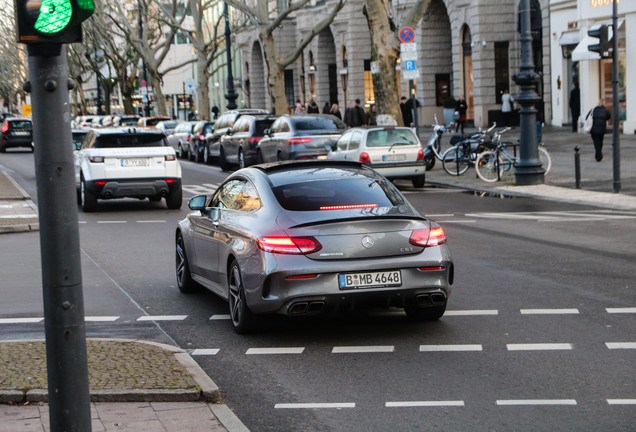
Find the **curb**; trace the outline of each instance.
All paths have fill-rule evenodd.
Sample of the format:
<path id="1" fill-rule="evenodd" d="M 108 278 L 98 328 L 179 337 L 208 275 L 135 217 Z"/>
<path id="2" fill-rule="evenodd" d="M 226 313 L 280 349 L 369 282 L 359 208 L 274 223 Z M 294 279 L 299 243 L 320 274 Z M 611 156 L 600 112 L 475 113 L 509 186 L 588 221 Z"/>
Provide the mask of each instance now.
<path id="1" fill-rule="evenodd" d="M 6 196 L 0 196 L 0 199 L 13 200 L 20 200 L 24 199 L 26 200 L 30 199 L 30 195 L 5 171 L 0 171 L 1 174 L 8 180 L 12 187 L 14 187 L 19 196 L 14 195 Z M 2 181 L 0 178 L 0 182 Z"/>

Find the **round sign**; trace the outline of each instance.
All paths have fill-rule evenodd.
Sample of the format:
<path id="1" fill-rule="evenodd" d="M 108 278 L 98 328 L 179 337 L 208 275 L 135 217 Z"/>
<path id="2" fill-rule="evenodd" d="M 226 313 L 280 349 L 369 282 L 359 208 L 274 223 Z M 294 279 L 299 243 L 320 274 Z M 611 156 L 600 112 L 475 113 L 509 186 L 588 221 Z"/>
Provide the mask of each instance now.
<path id="1" fill-rule="evenodd" d="M 415 33 L 413 29 L 409 27 L 403 27 L 402 29 L 401 27 L 399 34 L 399 38 L 402 43 L 409 43 L 414 42 L 415 38 Z"/>

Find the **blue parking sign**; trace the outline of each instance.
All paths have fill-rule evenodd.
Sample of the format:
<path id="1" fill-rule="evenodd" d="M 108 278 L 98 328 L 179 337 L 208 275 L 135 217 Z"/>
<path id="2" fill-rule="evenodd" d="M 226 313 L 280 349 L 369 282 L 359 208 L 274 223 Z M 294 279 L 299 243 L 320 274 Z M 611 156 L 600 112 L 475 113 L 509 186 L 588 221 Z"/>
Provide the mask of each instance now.
<path id="1" fill-rule="evenodd" d="M 416 64 L 415 60 L 409 60 L 405 61 L 405 70 L 408 71 L 412 71 L 416 70 Z"/>

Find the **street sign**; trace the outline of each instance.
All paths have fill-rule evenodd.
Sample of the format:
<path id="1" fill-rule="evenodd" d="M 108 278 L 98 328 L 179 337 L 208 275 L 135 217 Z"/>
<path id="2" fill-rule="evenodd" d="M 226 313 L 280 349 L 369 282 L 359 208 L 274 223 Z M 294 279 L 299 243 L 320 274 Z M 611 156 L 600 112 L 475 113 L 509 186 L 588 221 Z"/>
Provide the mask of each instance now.
<path id="1" fill-rule="evenodd" d="M 415 71 L 417 70 L 416 65 L 416 61 L 414 60 L 408 60 L 404 62 L 404 65 L 405 71 Z"/>
<path id="2" fill-rule="evenodd" d="M 411 60 L 417 60 L 417 52 L 415 51 L 409 51 L 405 52 L 401 52 L 401 53 L 400 57 L 402 62 L 408 61 Z"/>
<path id="3" fill-rule="evenodd" d="M 416 69 L 414 70 L 408 70 L 402 71 L 401 76 L 402 79 L 407 80 L 413 80 L 418 78 L 419 77 L 419 73 Z"/>
<path id="4" fill-rule="evenodd" d="M 415 38 L 415 33 L 413 29 L 409 27 L 404 27 L 400 29 L 399 34 L 399 38 L 402 43 L 410 43 L 414 42 Z"/>

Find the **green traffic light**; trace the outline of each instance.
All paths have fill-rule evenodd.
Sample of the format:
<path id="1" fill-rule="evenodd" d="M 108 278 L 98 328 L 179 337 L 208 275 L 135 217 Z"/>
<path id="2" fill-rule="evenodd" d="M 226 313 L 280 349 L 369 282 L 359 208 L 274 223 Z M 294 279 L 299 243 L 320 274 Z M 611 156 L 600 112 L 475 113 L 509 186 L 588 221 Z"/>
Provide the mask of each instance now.
<path id="1" fill-rule="evenodd" d="M 44 34 L 52 34 L 57 33 L 67 27 L 71 20 L 73 10 L 70 0 L 43 0 L 40 8 L 40 12 L 34 26 L 36 30 Z"/>

